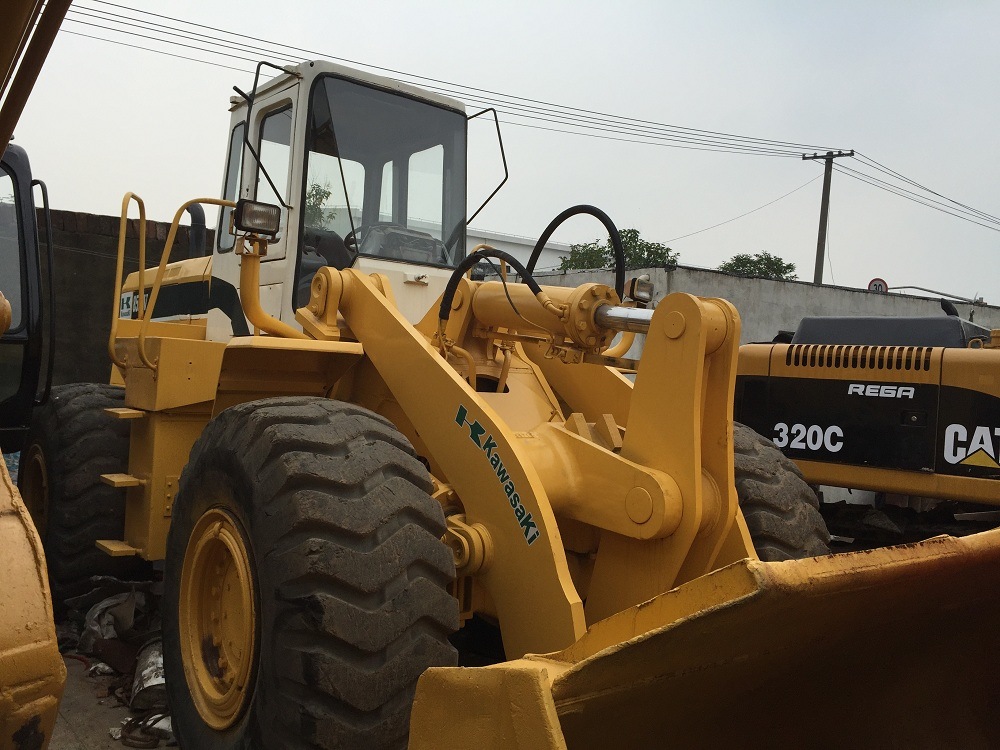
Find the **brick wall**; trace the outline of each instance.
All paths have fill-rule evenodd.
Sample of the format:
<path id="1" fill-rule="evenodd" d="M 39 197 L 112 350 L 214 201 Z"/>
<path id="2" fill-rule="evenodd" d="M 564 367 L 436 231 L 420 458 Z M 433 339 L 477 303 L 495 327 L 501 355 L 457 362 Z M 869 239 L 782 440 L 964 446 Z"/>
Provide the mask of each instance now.
<path id="1" fill-rule="evenodd" d="M 111 366 L 107 351 L 112 311 L 117 315 L 118 303 L 113 297 L 119 237 L 119 218 L 58 210 L 52 210 L 52 224 L 56 341 L 56 352 L 53 383 L 90 382 L 108 382 Z M 147 225 L 146 264 L 148 269 L 159 262 L 170 224 L 150 221 Z M 125 274 L 138 269 L 139 219 L 129 219 L 126 230 Z M 189 226 L 180 226 L 171 255 L 172 261 L 188 257 L 190 242 Z M 38 217 L 40 239 L 44 248 L 46 230 L 43 215 L 39 210 Z M 207 247 L 212 248 L 214 232 L 208 230 L 206 238 Z"/>

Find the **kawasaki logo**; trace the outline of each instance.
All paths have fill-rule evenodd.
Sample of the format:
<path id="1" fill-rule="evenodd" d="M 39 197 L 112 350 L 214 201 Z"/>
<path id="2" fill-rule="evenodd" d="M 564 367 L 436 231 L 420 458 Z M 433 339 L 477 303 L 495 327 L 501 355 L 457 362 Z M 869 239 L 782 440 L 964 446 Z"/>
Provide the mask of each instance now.
<path id="1" fill-rule="evenodd" d="M 944 438 L 944 459 L 951 464 L 961 464 L 996 469 L 1000 468 L 997 449 L 1000 442 L 1000 428 L 981 426 L 972 428 L 970 438 L 970 429 L 960 424 L 951 424 L 946 428 Z"/>
<path id="2" fill-rule="evenodd" d="M 468 422 L 468 411 L 465 406 L 460 404 L 455 420 L 458 425 L 468 427 L 470 440 L 482 451 L 485 457 L 489 462 L 499 481 L 529 546 L 541 535 L 531 515 L 526 511 L 516 490 L 515 483 L 510 477 L 497 450 L 497 444 L 494 440 L 492 434 L 485 437 L 486 429 L 477 421 Z"/>

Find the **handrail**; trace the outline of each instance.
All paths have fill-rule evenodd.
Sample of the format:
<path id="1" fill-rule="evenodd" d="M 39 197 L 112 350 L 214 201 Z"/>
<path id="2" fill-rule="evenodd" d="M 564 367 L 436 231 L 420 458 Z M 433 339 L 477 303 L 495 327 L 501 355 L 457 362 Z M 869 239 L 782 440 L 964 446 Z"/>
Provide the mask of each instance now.
<path id="1" fill-rule="evenodd" d="M 113 364 L 124 370 L 126 363 L 125 359 L 119 360 L 116 355 L 115 346 L 117 339 L 117 331 L 120 314 L 120 300 L 122 291 L 128 210 L 131 201 L 135 200 L 139 208 L 139 286 L 140 292 L 138 296 L 140 309 L 144 311 L 144 291 L 143 276 L 145 265 L 146 220 L 144 203 L 140 197 L 131 192 L 127 192 L 123 198 L 119 231 L 119 240 L 116 270 L 116 280 L 112 311 L 111 329 L 108 344 L 108 352 Z"/>
<path id="2" fill-rule="evenodd" d="M 186 202 L 176 212 L 170 227 L 161 256 L 155 279 L 151 288 L 149 302 L 143 310 L 138 337 L 138 353 L 141 360 L 144 365 L 155 372 L 158 367 L 158 363 L 151 361 L 148 356 L 145 349 L 145 338 L 162 282 L 163 277 L 176 236 L 180 219 L 189 206 L 198 203 L 236 208 L 236 202 L 215 198 L 197 198 Z M 142 275 L 143 269 L 140 262 L 140 289 L 144 291 Z M 145 295 L 140 293 L 140 300 Z"/>
<path id="3" fill-rule="evenodd" d="M 41 406 L 48 402 L 51 390 L 54 369 L 55 347 L 55 301 L 53 259 L 53 237 L 51 215 L 47 187 L 43 181 L 34 178 L 31 183 L 32 188 L 38 186 L 41 190 L 46 236 L 45 248 L 48 316 L 48 330 L 49 338 L 45 385 L 42 397 L 35 397 L 34 406 Z"/>

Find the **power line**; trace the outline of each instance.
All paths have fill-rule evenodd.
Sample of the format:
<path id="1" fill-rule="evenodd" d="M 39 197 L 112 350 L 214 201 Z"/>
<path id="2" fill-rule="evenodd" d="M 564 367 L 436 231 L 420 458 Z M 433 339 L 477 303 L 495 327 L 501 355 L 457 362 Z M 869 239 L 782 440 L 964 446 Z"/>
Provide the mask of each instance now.
<path id="1" fill-rule="evenodd" d="M 783 156 L 809 146 L 786 141 L 755 138 L 726 133 L 676 126 L 597 112 L 465 86 L 334 56 L 333 59 L 393 74 L 401 78 L 431 82 L 430 88 L 452 95 L 475 99 L 495 105 L 497 97 L 503 102 L 507 115 L 530 119 L 539 119 L 572 127 L 627 133 L 637 137 L 707 146 L 719 151 L 749 152 L 767 155 Z M 258 46 L 237 42 L 221 41 L 219 37 L 191 31 L 191 27 L 232 35 L 223 30 L 145 11 L 133 12 L 183 25 L 181 29 L 142 19 L 84 6 L 71 11 L 74 23 L 93 26 L 112 32 L 137 35 L 162 44 L 176 44 L 214 54 L 222 54 L 244 60 L 249 60 L 235 54 L 234 47 L 280 56 L 291 62 L 287 50 L 323 58 L 323 53 L 243 35 L 237 36 L 284 49 L 261 50 Z M 139 28 L 158 34 L 183 37 L 188 42 L 196 42 L 201 46 L 131 31 Z M 83 20 L 78 16 L 97 19 L 127 27 L 119 29 Z M 102 0 L 93 0 L 98 3 L 120 9 L 125 7 Z M 104 39 L 112 44 L 116 40 Z"/>
<path id="2" fill-rule="evenodd" d="M 796 153 L 757 148 L 753 149 L 713 142 L 696 138 L 684 139 L 661 135 L 639 133 L 637 138 L 624 138 L 599 134 L 603 132 L 621 132 L 621 130 L 553 118 L 523 114 L 514 110 L 506 115 L 599 131 L 592 133 L 548 127 L 510 120 L 502 120 L 506 124 L 546 131 L 594 137 L 615 141 L 680 148 L 680 149 L 780 157 L 796 157 Z M 83 26 L 124 33 L 141 38 L 248 62 L 255 62 L 256 58 L 242 57 L 231 51 L 224 52 L 172 41 L 134 32 L 127 32 L 98 24 L 72 19 L 67 19 Z M 201 63 L 249 73 L 253 72 L 211 61 L 172 53 L 150 47 L 67 30 L 66 33 L 132 48 Z M 486 100 L 481 100 L 485 103 L 492 104 Z M 654 140 L 640 140 L 645 138 Z"/>
<path id="3" fill-rule="evenodd" d="M 528 128 L 550 132 L 567 134 L 635 144 L 667 147 L 685 150 L 702 151 L 760 156 L 776 156 L 782 158 L 799 158 L 794 154 L 774 154 L 743 150 L 739 151 L 722 148 L 703 147 L 654 142 L 636 139 L 611 136 L 528 124 L 505 119 L 499 121 L 505 125 Z M 255 72 L 251 69 L 245 69 L 153 48 L 64 29 L 63 33 L 171 57 L 250 74 Z M 236 58 L 243 60 L 250 60 L 247 58 Z"/>
<path id="4" fill-rule="evenodd" d="M 734 217 L 705 228 L 667 240 L 662 244 L 668 244 L 672 242 L 706 232 L 737 220 L 761 210 L 801 190 L 810 184 L 816 181 L 821 176 L 817 176 L 796 188 L 756 208 Z"/>
<path id="5" fill-rule="evenodd" d="M 802 150 L 830 150 L 819 146 L 674 125 L 586 109 L 464 85 L 344 58 L 122 5 L 106 0 L 89 0 L 97 5 L 131 13 L 127 15 L 96 7 L 78 4 L 70 9 L 67 20 L 78 25 L 205 54 L 255 64 L 262 54 L 273 56 L 286 63 L 298 63 L 301 56 L 325 58 L 380 72 L 468 102 L 496 106 L 503 111 L 505 125 L 621 142 L 702 151 L 787 158 L 796 158 Z M 986 228 L 995 229 L 982 221 L 1000 225 L 1000 219 L 939 193 L 858 152 L 859 163 L 886 176 L 941 199 L 944 203 L 868 173 L 839 166 L 838 171 L 875 187 Z M 68 34 L 249 74 L 250 70 L 126 41 L 66 30 Z M 238 52 L 255 54 L 249 58 Z"/>
<path id="6" fill-rule="evenodd" d="M 798 158 L 797 154 L 771 153 L 747 150 L 734 150 L 726 147 L 694 146 L 618 137 L 558 128 L 548 127 L 504 119 L 500 119 L 501 124 L 539 130 L 635 144 L 666 147 L 687 150 L 758 156 L 768 156 L 782 158 Z M 253 75 L 254 70 L 239 68 L 208 60 L 203 60 L 186 55 L 177 54 L 154 48 L 106 38 L 64 29 L 63 33 L 144 51 L 245 73 Z M 249 58 L 236 57 L 230 53 L 229 57 L 249 61 Z"/>
<path id="7" fill-rule="evenodd" d="M 679 131 L 769 145 L 789 147 L 796 150 L 820 148 L 812 145 L 771 139 L 764 139 L 721 132 L 670 125 L 618 115 L 598 112 L 494 91 L 465 85 L 452 83 L 439 79 L 407 73 L 394 69 L 344 58 L 251 36 L 146 11 L 131 8 L 105 0 L 91 0 L 97 3 L 169 21 L 189 27 L 194 27 L 277 46 L 313 57 L 321 57 L 385 72 L 407 79 L 426 81 L 448 87 L 450 91 L 460 90 L 477 92 L 495 97 L 541 105 L 547 108 L 556 108 L 612 120 L 644 124 L 658 128 L 666 128 Z M 146 24 L 144 20 L 115 14 L 97 9 L 90 9 L 102 13 L 113 15 Z M 159 24 L 164 28 L 172 28 Z"/>
<path id="8" fill-rule="evenodd" d="M 662 243 L 666 245 L 672 242 L 706 232 L 716 228 L 730 223 L 761 210 L 801 190 L 816 181 L 820 177 L 817 176 L 788 192 L 764 204 L 744 213 L 726 220 L 693 232 L 670 239 Z M 540 271 L 553 270 L 558 267 L 550 267 L 552 268 L 538 269 Z"/>
<path id="9" fill-rule="evenodd" d="M 252 74 L 253 70 L 247 70 L 209 61 L 202 60 L 195 58 L 137 45 L 115 40 L 110 40 L 100 37 L 64 29 L 58 33 L 71 35 L 99 41 L 107 42 L 118 45 L 189 61 L 196 62 L 245 73 Z"/>
<path id="10" fill-rule="evenodd" d="M 841 165 L 840 169 L 846 172 L 865 177 L 880 185 L 909 195 L 927 201 L 931 204 L 935 204 L 943 207 L 947 204 L 941 201 L 936 200 L 878 178 L 872 175 Z M 973 210 L 961 210 L 962 215 L 968 213 L 971 217 L 980 218 L 989 222 L 1000 225 L 1000 218 L 994 217 L 984 212 Z M 937 195 L 934 191 L 926 191 L 929 193 Z M 955 203 L 952 201 L 948 201 L 948 203 Z"/>
<path id="11" fill-rule="evenodd" d="M 843 168 L 834 166 L 835 170 L 847 176 L 865 183 L 877 188 L 927 207 L 994 231 L 1000 232 L 1000 227 L 992 226 L 972 219 L 967 216 L 953 212 L 898 191 L 892 187 L 888 187 L 855 174 L 845 171 Z"/>
<path id="12" fill-rule="evenodd" d="M 738 152 L 752 151 L 768 155 L 784 156 L 792 154 L 794 150 L 769 146 L 750 146 L 742 142 L 753 140 L 742 136 L 700 137 L 669 135 L 679 129 L 675 126 L 651 127 L 647 125 L 617 125 L 613 127 L 601 127 L 611 122 L 592 118 L 564 115 L 547 108 L 505 103 L 509 113 L 525 118 L 614 132 L 623 132 L 648 138 L 691 143 L 717 147 L 711 151 L 732 149 Z M 177 33 L 174 28 L 161 24 L 143 21 L 136 24 L 131 17 L 100 11 L 89 13 L 89 8 L 72 10 L 74 14 L 119 24 L 128 28 L 120 29 L 70 17 L 72 22 L 114 32 L 133 34 L 149 40 L 197 49 L 210 53 L 235 57 L 242 60 L 255 62 L 257 58 L 238 57 L 228 46 L 223 46 L 221 51 L 177 42 L 157 36 L 136 33 L 127 29 L 139 28 L 150 31 L 152 26 L 163 30 L 154 33 L 191 40 L 192 35 L 207 40 L 207 44 L 219 46 L 220 42 L 216 38 L 195 32 Z M 491 106 L 497 102 L 480 96 L 461 94 L 467 103 L 478 103 Z M 433 85 L 424 85 L 426 89 L 455 96 L 455 90 Z M 259 52 L 259 47 L 238 43 L 237 46 L 249 51 Z M 295 62 L 290 58 L 286 57 L 285 62 Z M 270 54 L 282 54 L 271 49 Z M 542 117 L 545 113 L 556 117 Z M 114 44 L 116 40 L 106 40 Z"/>
<path id="13" fill-rule="evenodd" d="M 858 152 L 857 155 L 869 163 L 873 168 L 895 177 L 920 189 L 937 196 L 955 205 L 982 216 L 984 218 L 996 219 L 996 217 L 943 195 L 889 168 L 864 154 Z"/>
<path id="14" fill-rule="evenodd" d="M 502 124 L 529 128 L 544 131 L 576 135 L 614 141 L 653 146 L 659 146 L 684 150 L 703 151 L 725 153 L 737 155 L 766 156 L 781 158 L 797 158 L 797 155 L 783 155 L 767 154 L 750 151 L 734 151 L 708 147 L 688 146 L 654 142 L 608 136 L 591 133 L 552 128 L 501 119 Z"/>

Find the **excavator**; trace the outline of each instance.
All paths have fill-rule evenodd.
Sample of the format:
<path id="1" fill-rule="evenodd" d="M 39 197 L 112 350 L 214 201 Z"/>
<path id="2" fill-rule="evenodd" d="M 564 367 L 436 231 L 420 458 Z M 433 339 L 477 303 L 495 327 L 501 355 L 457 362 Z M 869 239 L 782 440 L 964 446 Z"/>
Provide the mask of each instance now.
<path id="1" fill-rule="evenodd" d="M 50 382 L 38 393 L 43 358 L 42 275 L 31 170 L 25 150 L 9 143 L 14 127 L 68 7 L 69 1 L 11 0 L 0 10 L 0 155 L 0 355 L 0 449 L 17 452 L 25 440 L 33 408 L 47 400 Z M 48 747 L 67 673 L 57 647 L 43 545 L 35 524 L 10 477 L 6 464 L 0 461 L 0 545 L 4 569 L 0 581 L 5 591 L 0 606 L 0 750 Z M 52 367 L 50 337 L 47 378 L 51 379 Z M 46 200 L 43 213 L 49 215 Z"/>

